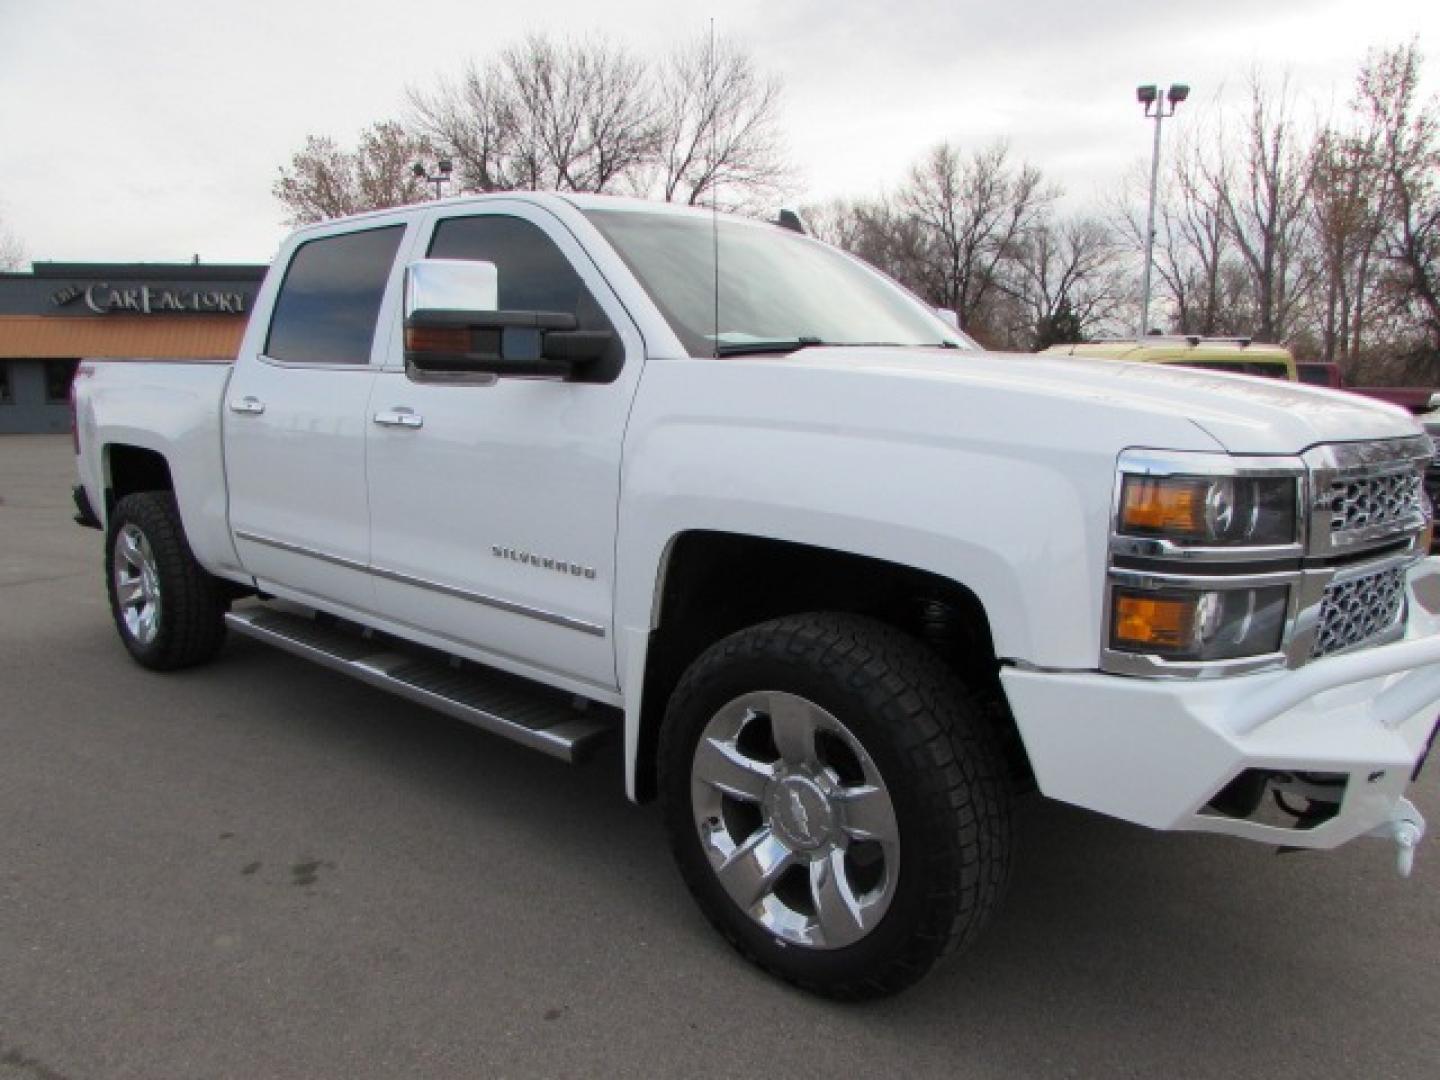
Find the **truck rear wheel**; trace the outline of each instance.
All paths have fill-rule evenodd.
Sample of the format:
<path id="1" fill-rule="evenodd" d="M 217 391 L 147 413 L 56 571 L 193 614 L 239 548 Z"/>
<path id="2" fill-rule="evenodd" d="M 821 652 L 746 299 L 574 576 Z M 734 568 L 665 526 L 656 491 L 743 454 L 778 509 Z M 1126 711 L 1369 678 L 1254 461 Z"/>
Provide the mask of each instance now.
<path id="1" fill-rule="evenodd" d="M 811 614 L 783 618 L 739 632 L 710 648 L 687 670 L 670 702 L 659 746 L 664 810 L 670 843 L 686 883 L 711 922 L 747 958 L 788 981 L 831 997 L 856 1000 L 895 992 L 918 980 L 940 957 L 974 940 L 1000 902 L 1011 866 L 1010 796 L 1005 770 L 980 706 L 928 648 L 885 624 L 849 615 Z"/>
<path id="2" fill-rule="evenodd" d="M 223 585 L 197 563 L 186 540 L 173 493 L 161 491 L 130 494 L 121 499 L 110 516 L 106 539 L 106 576 L 112 613 L 122 641 L 136 662 L 155 670 L 171 670 L 211 660 L 224 641 L 224 615 L 229 603 Z"/>

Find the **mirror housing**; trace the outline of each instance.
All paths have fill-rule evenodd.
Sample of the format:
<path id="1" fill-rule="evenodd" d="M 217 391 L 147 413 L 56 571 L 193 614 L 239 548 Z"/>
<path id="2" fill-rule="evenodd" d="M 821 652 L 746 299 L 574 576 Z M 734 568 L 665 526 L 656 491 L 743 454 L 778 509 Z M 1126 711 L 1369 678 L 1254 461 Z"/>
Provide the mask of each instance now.
<path id="1" fill-rule="evenodd" d="M 611 331 L 581 331 L 574 313 L 498 310 L 498 271 L 493 263 L 458 260 L 426 259 L 407 265 L 405 280 L 404 355 L 407 366 L 421 372 L 444 375 L 480 374 L 562 378 L 574 375 L 577 366 L 603 358 L 615 338 Z"/>
<path id="2" fill-rule="evenodd" d="M 952 330 L 960 331 L 960 326 L 958 316 L 954 310 L 946 308 L 936 308 L 935 312 Z"/>
<path id="3" fill-rule="evenodd" d="M 411 263 L 406 267 L 404 295 L 405 299 L 404 312 L 407 322 L 415 311 L 461 310 L 494 311 L 498 306 L 498 268 L 490 262 L 441 259 L 423 259 Z"/>

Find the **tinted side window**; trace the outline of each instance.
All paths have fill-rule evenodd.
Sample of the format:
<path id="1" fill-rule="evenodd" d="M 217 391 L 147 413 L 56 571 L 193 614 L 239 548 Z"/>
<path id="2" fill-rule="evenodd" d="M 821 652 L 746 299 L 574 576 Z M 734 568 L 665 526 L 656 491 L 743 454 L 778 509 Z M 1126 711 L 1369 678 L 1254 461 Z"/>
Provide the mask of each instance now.
<path id="1" fill-rule="evenodd" d="M 77 360 L 46 360 L 44 366 L 47 403 L 62 404 L 69 401 L 71 388 L 78 365 Z"/>
<path id="2" fill-rule="evenodd" d="M 265 349 L 266 356 L 289 363 L 368 364 L 380 306 L 403 230 L 398 225 L 313 240 L 300 246 L 291 260 L 276 301 Z"/>
<path id="3" fill-rule="evenodd" d="M 519 218 L 491 215 L 446 219 L 438 224 L 428 252 L 430 257 L 494 262 L 499 275 L 499 310 L 563 312 L 576 315 L 582 330 L 611 330 L 610 323 L 565 255 L 536 225 Z"/>
<path id="4" fill-rule="evenodd" d="M 499 215 L 447 218 L 437 225 L 428 253 L 430 257 L 494 262 L 498 273 L 498 304 L 500 310 L 562 312 L 576 315 L 579 330 L 615 332 L 613 326 L 564 254 L 540 228 L 523 219 Z M 573 381 L 599 383 L 613 382 L 623 366 L 624 354 L 619 335 L 615 334 L 605 356 L 577 370 Z"/>

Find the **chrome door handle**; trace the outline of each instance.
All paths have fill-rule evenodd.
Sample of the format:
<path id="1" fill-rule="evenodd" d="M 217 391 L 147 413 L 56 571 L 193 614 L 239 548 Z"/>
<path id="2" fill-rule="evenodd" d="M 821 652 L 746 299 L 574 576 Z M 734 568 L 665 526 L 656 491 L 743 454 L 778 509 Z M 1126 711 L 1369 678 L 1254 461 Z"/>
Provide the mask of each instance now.
<path id="1" fill-rule="evenodd" d="M 419 428 L 423 426 L 423 417 L 404 407 L 398 407 L 390 410 L 383 410 L 374 414 L 373 419 L 374 423 L 385 426 L 412 428 Z"/>
<path id="2" fill-rule="evenodd" d="M 236 413 L 258 415 L 265 411 L 265 404 L 251 395 L 237 400 L 231 400 L 229 404 L 231 411 Z"/>

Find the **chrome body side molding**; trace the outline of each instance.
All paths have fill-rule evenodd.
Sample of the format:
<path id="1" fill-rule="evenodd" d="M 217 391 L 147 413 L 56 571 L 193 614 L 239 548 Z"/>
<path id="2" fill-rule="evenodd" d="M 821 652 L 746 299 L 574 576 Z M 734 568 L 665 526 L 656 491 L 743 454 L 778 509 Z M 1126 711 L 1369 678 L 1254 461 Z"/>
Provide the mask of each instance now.
<path id="1" fill-rule="evenodd" d="M 391 581 L 412 586 L 578 631 L 603 638 L 607 632 L 605 626 L 555 612 L 520 604 L 494 596 L 457 588 L 441 583 L 335 555 L 304 546 L 237 529 L 235 533 L 237 538 L 368 574 Z"/>

